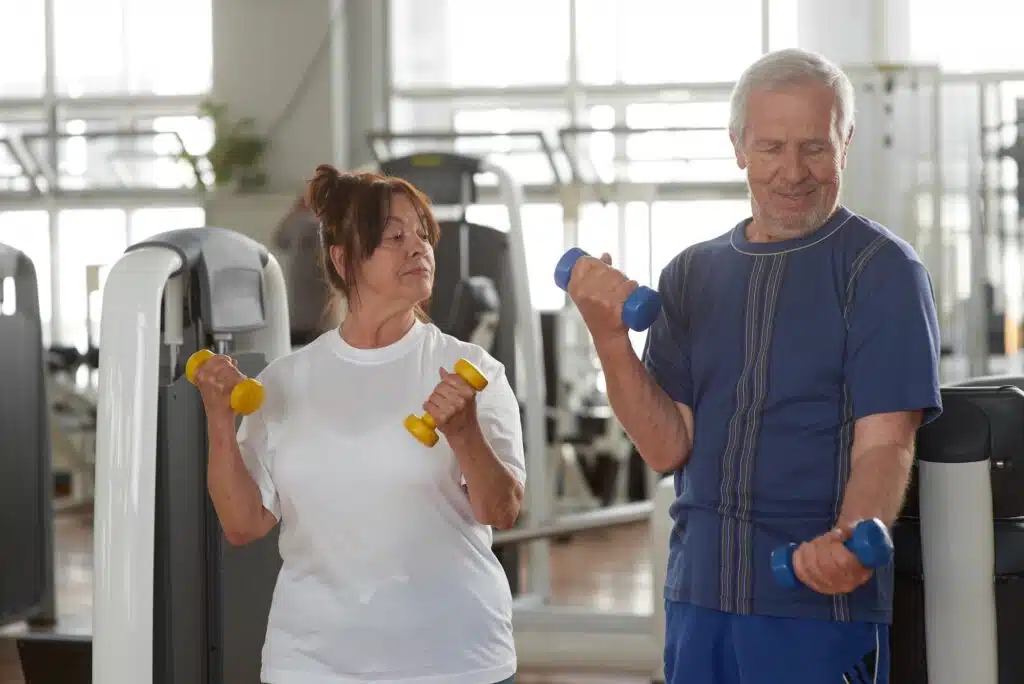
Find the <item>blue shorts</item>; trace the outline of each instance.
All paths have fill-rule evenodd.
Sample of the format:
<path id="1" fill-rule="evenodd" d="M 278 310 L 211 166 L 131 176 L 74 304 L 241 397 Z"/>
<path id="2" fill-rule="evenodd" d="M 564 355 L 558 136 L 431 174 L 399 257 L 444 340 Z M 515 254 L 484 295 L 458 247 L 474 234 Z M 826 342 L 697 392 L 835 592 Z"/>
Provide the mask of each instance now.
<path id="1" fill-rule="evenodd" d="M 665 684 L 791 684 L 796 681 L 811 684 L 889 684 L 889 632 L 886 624 L 842 622 L 729 614 L 680 602 L 666 601 Z"/>

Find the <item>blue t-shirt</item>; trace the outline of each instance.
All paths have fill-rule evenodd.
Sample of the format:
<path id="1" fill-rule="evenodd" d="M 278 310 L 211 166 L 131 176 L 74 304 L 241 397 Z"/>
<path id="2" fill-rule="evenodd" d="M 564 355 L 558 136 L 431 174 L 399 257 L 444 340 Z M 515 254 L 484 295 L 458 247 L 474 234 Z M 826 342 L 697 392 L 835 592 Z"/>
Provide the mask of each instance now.
<path id="1" fill-rule="evenodd" d="M 692 407 L 695 419 L 693 452 L 682 470 L 674 474 L 677 498 L 671 509 L 673 524 L 665 597 L 731 613 L 880 622 L 890 622 L 894 574 L 891 566 L 876 569 L 870 581 L 849 595 L 830 597 L 803 587 L 788 589 L 777 585 L 770 570 L 770 553 L 778 545 L 809 540 L 831 529 L 838 518 L 850 469 L 854 421 L 871 414 L 924 409 L 926 423 L 940 414 L 939 333 L 929 276 L 912 247 L 882 226 L 840 207 L 824 226 L 804 238 L 772 243 L 753 243 L 745 239 L 749 218 L 721 237 L 689 247 L 664 268 L 659 285 L 664 310 L 649 332 L 643 353 L 646 367 L 672 400 Z"/>

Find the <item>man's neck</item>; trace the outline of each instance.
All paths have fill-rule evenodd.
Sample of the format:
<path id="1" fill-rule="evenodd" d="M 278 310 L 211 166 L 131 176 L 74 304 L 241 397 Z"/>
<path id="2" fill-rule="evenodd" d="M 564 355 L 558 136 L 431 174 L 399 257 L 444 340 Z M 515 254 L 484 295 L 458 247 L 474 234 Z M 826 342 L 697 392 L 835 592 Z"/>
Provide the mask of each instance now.
<path id="1" fill-rule="evenodd" d="M 794 227 L 785 227 L 774 221 L 766 220 L 756 213 L 746 229 L 746 239 L 752 243 L 770 243 L 803 238 L 813 233 L 823 226 L 834 215 L 838 208 L 837 203 L 822 220 L 807 221 L 804 226 Z"/>

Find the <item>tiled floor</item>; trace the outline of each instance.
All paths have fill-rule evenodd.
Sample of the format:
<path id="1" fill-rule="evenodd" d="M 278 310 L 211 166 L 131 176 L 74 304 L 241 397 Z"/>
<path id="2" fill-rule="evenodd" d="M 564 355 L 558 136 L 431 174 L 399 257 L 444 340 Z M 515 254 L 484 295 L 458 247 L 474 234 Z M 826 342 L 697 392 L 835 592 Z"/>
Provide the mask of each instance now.
<path id="1" fill-rule="evenodd" d="M 599 610 L 649 612 L 652 604 L 650 556 L 646 524 L 579 535 L 566 544 L 552 546 L 552 587 L 554 601 L 559 604 L 588 606 Z M 91 620 L 91 599 L 92 533 L 90 519 L 82 516 L 61 515 L 56 524 L 58 607 L 61 630 L 89 631 Z M 522 672 L 516 679 L 521 684 L 643 684 L 648 680 L 640 678 L 560 673 Z M 13 640 L 0 638 L 0 684 L 23 684 Z"/>

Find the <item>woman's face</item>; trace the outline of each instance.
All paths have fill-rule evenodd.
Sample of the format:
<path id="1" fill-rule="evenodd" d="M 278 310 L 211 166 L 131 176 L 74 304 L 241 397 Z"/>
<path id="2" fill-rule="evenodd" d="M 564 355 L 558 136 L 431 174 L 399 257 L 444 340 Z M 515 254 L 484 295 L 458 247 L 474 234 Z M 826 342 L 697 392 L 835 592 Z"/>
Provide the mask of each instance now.
<path id="1" fill-rule="evenodd" d="M 361 264 L 356 283 L 357 294 L 361 305 L 389 308 L 411 308 L 431 297 L 434 275 L 434 252 L 428 241 L 426 228 L 422 223 L 414 205 L 407 195 L 397 191 L 391 198 L 389 217 L 383 231 L 381 243 L 368 259 Z M 337 269 L 343 274 L 340 248 L 332 248 L 332 259 Z"/>

